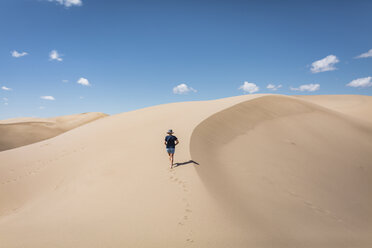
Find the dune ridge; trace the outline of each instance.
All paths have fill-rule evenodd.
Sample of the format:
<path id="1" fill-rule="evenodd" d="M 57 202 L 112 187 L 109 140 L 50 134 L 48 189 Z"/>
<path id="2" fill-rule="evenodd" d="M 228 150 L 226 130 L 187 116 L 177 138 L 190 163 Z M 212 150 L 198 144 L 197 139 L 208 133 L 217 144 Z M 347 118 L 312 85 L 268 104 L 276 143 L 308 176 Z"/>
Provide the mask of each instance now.
<path id="1" fill-rule="evenodd" d="M 0 152 L 3 151 L 30 144 L 54 137 L 62 133 L 85 124 L 104 117 L 108 115 L 103 113 L 91 112 L 92 113 L 87 113 L 72 115 L 48 118 L 19 118 L 4 120 L 0 120 L 0 131 L 1 135 L 0 140 Z"/>
<path id="2" fill-rule="evenodd" d="M 354 247 L 369 248 L 372 243 L 370 235 L 372 217 L 370 196 L 372 187 L 371 149 L 372 127 L 369 122 L 330 109 L 295 97 L 275 95 L 246 95 L 209 101 L 176 103 L 161 105 L 107 117 L 41 142 L 0 152 L 0 243 L 7 247 L 196 247 L 302 247 L 339 248 Z M 180 141 L 175 158 L 180 165 L 170 171 L 163 145 L 164 132 L 172 127 Z"/>

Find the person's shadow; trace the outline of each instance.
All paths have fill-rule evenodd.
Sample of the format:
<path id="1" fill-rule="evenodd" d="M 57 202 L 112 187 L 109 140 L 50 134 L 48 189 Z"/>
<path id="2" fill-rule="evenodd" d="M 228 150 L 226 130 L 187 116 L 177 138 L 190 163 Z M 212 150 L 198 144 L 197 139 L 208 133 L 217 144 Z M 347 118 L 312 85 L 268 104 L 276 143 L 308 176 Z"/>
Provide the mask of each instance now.
<path id="1" fill-rule="evenodd" d="M 176 163 L 173 165 L 173 168 L 184 165 L 191 164 L 191 163 L 194 164 L 198 165 L 200 164 L 192 160 L 190 160 L 186 162 Z"/>

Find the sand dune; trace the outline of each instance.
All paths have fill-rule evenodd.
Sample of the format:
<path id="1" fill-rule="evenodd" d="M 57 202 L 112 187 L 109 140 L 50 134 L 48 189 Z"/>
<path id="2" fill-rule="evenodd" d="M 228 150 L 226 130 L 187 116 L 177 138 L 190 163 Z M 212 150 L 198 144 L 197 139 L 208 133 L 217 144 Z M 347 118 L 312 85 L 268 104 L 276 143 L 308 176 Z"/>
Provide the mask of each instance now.
<path id="1" fill-rule="evenodd" d="M 372 127 L 311 104 L 286 97 L 270 96 L 241 103 L 212 116 L 200 124 L 194 131 L 191 140 L 191 156 L 205 166 L 198 166 L 196 170 L 210 192 L 240 226 L 246 230 L 246 237 L 260 247 L 265 244 L 271 247 L 365 247 L 372 244 L 370 235 L 372 218 L 371 200 L 372 158 Z"/>
<path id="2" fill-rule="evenodd" d="M 62 133 L 87 123 L 99 119 L 108 115 L 101 113 L 85 113 L 83 114 L 72 115 L 50 118 L 19 118 L 4 120 L 0 121 L 0 151 L 2 151 L 18 147 L 30 144 L 56 136 Z"/>
<path id="3" fill-rule="evenodd" d="M 166 104 L 107 117 L 38 143 L 0 152 L 0 244 L 5 247 L 242 247 L 316 247 L 322 248 L 371 247 L 372 199 L 372 126 L 369 122 L 299 98 L 275 95 L 248 95 L 210 101 Z M 175 158 L 181 165 L 170 171 L 163 145 L 164 131 L 172 127 L 180 141 Z"/>
<path id="4" fill-rule="evenodd" d="M 372 96 L 356 95 L 311 95 L 307 96 L 296 96 L 305 100 L 318 104 L 330 109 L 358 118 L 368 121 L 372 122 Z"/>

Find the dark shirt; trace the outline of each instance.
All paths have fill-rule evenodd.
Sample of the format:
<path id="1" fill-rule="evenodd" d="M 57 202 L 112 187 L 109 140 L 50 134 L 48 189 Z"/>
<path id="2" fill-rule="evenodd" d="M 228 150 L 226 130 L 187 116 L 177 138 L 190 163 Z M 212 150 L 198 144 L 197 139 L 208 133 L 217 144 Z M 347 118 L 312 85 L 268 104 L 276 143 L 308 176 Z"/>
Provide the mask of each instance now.
<path id="1" fill-rule="evenodd" d="M 166 147 L 167 148 L 175 148 L 175 142 L 177 139 L 177 137 L 172 135 L 169 135 L 165 137 L 165 141 L 167 142 Z"/>

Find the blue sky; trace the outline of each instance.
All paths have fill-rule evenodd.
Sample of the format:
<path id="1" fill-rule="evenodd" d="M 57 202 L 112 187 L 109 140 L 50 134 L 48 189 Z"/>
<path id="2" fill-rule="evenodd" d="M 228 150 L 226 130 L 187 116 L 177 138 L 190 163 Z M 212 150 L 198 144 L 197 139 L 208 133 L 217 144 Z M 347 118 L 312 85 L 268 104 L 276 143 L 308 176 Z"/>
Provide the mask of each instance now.
<path id="1" fill-rule="evenodd" d="M 206 100 L 252 93 L 305 94 L 357 94 L 372 95 L 372 1 L 233 1 L 175 1 L 63 0 L 1 0 L 0 5 L 0 119 L 28 116 L 45 117 L 95 111 L 113 114 L 164 103 L 183 101 Z"/>

